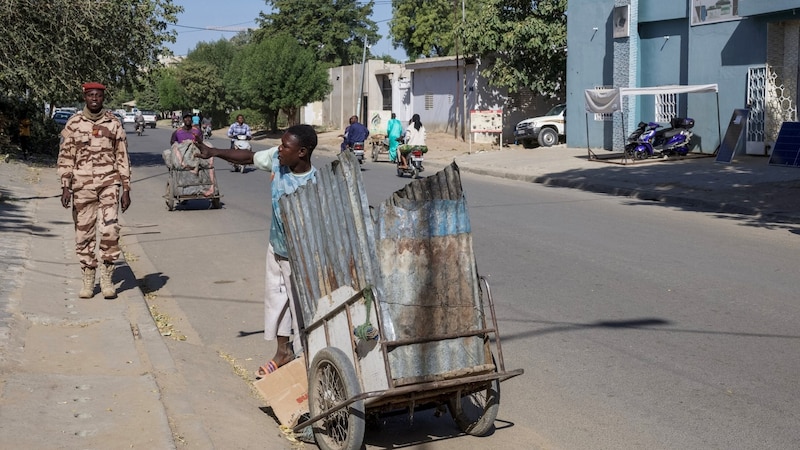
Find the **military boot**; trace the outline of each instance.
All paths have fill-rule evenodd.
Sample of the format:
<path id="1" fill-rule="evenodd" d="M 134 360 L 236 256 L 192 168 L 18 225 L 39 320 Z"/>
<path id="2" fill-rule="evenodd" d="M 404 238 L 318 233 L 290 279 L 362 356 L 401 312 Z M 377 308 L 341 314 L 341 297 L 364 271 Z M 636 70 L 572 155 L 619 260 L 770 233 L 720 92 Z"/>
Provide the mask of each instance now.
<path id="1" fill-rule="evenodd" d="M 79 293 L 79 298 L 91 298 L 94 296 L 95 278 L 96 272 L 95 268 L 85 267 L 82 270 L 83 274 L 82 277 L 83 286 Z"/>
<path id="2" fill-rule="evenodd" d="M 114 263 L 104 263 L 101 267 L 101 272 L 100 281 L 101 289 L 103 296 L 107 299 L 111 299 L 116 298 L 116 291 L 112 279 L 114 268 Z"/>

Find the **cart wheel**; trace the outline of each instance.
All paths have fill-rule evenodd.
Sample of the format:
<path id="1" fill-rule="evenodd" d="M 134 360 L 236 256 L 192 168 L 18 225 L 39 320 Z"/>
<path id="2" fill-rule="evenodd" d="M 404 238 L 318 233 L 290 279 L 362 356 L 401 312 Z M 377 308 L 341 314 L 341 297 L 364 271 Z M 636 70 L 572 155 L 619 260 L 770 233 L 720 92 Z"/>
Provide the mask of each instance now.
<path id="1" fill-rule="evenodd" d="M 221 202 L 220 198 L 216 197 L 218 198 L 212 198 L 211 201 L 211 205 L 212 209 L 220 209 L 221 207 Z"/>
<path id="2" fill-rule="evenodd" d="M 499 409 L 500 393 L 500 382 L 496 378 L 477 391 L 469 394 L 464 395 L 459 398 L 453 397 L 448 402 L 448 407 L 450 412 L 459 428 L 465 433 L 475 436 L 484 436 L 491 432 Z"/>
<path id="3" fill-rule="evenodd" d="M 404 175 L 404 171 L 402 169 L 398 168 L 397 171 L 397 176 L 399 177 L 403 177 Z"/>
<path id="4" fill-rule="evenodd" d="M 340 349 L 327 347 L 319 351 L 314 358 L 310 367 L 308 401 L 311 417 L 322 414 L 336 405 L 360 394 L 361 389 L 354 369 L 347 357 Z M 361 399 L 344 408 L 327 415 L 312 425 L 317 445 L 323 450 L 356 450 L 361 449 L 365 431 L 365 412 L 364 403 Z"/>
<path id="5" fill-rule="evenodd" d="M 171 186 L 170 181 L 167 181 L 166 188 L 165 198 L 168 211 L 174 211 L 175 201 L 171 188 Z"/>
<path id="6" fill-rule="evenodd" d="M 379 155 L 378 154 L 379 150 L 377 145 L 374 143 L 373 142 L 371 155 L 373 163 L 374 162 L 377 162 L 378 160 Z"/>

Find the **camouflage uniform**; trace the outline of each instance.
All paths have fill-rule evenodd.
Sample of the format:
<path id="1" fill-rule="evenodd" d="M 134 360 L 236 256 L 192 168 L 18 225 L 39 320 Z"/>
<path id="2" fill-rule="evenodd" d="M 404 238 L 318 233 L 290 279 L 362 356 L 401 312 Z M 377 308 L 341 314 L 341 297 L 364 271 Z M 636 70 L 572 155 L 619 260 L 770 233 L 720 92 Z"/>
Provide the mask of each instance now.
<path id="1" fill-rule="evenodd" d="M 79 112 L 69 119 L 61 135 L 61 142 L 57 165 L 62 188 L 67 187 L 73 191 L 73 218 L 76 230 L 76 253 L 83 268 L 96 268 L 98 263 L 95 253 L 98 218 L 100 237 L 99 249 L 101 260 L 109 265 L 120 257 L 118 213 L 119 209 L 120 185 L 125 190 L 130 190 L 130 166 L 125 132 L 119 121 L 108 112 L 94 123 Z"/>

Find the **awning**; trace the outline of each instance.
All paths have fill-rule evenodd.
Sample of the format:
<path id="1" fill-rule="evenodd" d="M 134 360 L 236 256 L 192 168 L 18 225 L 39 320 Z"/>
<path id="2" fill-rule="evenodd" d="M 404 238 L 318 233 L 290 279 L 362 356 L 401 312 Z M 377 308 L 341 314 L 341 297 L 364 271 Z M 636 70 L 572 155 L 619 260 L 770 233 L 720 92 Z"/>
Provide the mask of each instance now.
<path id="1" fill-rule="evenodd" d="M 649 87 L 619 88 L 620 95 L 624 96 L 637 95 L 649 95 L 672 94 L 705 93 L 714 93 L 718 92 L 718 84 L 706 84 L 704 85 L 672 85 Z"/>
<path id="2" fill-rule="evenodd" d="M 126 106 L 134 107 L 136 106 L 136 102 L 135 100 L 131 100 L 133 101 L 126 102 L 121 105 Z"/>

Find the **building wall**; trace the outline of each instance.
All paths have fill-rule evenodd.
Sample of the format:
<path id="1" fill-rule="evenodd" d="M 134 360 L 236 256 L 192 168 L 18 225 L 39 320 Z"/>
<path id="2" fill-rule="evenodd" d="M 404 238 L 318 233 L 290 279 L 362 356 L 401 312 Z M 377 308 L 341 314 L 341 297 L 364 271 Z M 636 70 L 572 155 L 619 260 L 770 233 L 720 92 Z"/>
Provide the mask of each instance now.
<path id="1" fill-rule="evenodd" d="M 690 0 L 569 0 L 568 7 L 567 119 L 568 125 L 567 145 L 620 150 L 624 137 L 619 126 L 613 127 L 607 122 L 597 122 L 585 113 L 583 91 L 588 88 L 613 85 L 619 87 L 717 83 L 719 87 L 719 120 L 717 110 L 717 97 L 713 94 L 693 94 L 679 97 L 679 113 L 694 118 L 696 122 L 694 130 L 699 150 L 712 153 L 720 141 L 720 134 L 724 132 L 733 109 L 745 106 L 747 75 L 748 67 L 766 62 L 766 24 L 762 19 L 753 18 L 691 26 L 688 10 Z M 632 99 L 622 108 L 627 112 L 624 129 L 629 132 L 632 122 L 653 120 L 655 99 L 645 97 Z M 630 4 L 632 20 L 629 38 L 613 38 L 611 19 L 614 6 Z"/>
<path id="2" fill-rule="evenodd" d="M 468 61 L 465 68 L 465 60 L 453 57 L 426 58 L 405 64 L 389 64 L 379 60 L 371 60 L 367 62 L 364 74 L 364 97 L 361 107 L 361 113 L 357 113 L 358 105 L 358 93 L 361 86 L 361 64 L 331 68 L 328 72 L 332 91 L 323 101 L 306 105 L 300 113 L 305 122 L 328 130 L 343 129 L 351 115 L 358 114 L 365 125 L 369 111 L 384 111 L 389 109 L 388 105 L 384 105 L 382 87 L 383 79 L 391 81 L 391 111 L 406 125 L 413 114 L 419 114 L 422 122 L 428 131 L 451 133 L 457 138 L 472 139 L 476 142 L 498 142 L 500 135 L 492 133 L 475 133 L 470 137 L 470 110 L 503 110 L 502 139 L 504 143 L 512 143 L 515 124 L 520 120 L 542 114 L 561 100 L 556 98 L 546 98 L 530 94 L 516 97 L 510 102 L 506 91 L 489 86 L 486 80 L 479 75 L 481 61 Z"/>

